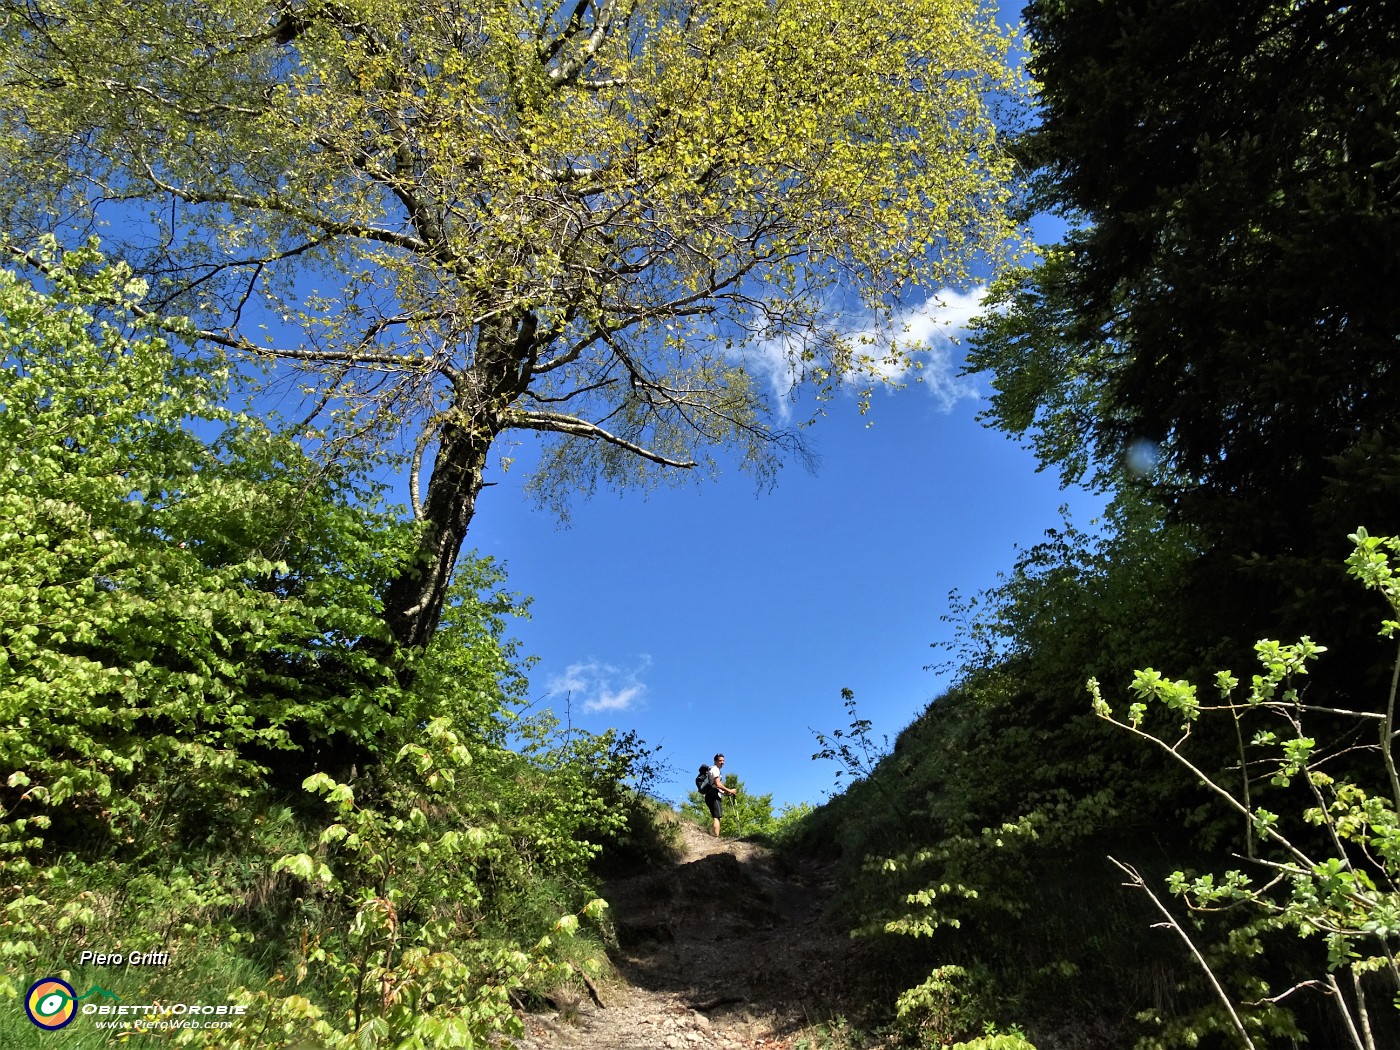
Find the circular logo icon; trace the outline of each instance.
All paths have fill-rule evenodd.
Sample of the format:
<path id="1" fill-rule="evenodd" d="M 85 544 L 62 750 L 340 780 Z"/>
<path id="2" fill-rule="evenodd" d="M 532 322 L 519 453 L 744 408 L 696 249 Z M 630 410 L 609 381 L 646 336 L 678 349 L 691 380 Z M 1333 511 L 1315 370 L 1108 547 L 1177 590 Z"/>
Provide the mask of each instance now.
<path id="1" fill-rule="evenodd" d="M 30 1020 L 38 1027 L 48 1030 L 58 1030 L 70 1024 L 76 1016 L 76 994 L 72 986 L 61 979 L 50 977 L 35 982 L 28 991 L 25 1001 L 26 1011 Z"/>

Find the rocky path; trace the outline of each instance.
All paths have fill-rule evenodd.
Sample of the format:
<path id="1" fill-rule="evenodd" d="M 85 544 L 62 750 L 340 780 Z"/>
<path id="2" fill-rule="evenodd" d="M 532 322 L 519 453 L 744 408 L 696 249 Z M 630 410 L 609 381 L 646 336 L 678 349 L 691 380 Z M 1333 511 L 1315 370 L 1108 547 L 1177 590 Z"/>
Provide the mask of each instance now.
<path id="1" fill-rule="evenodd" d="M 619 941 L 612 958 L 623 980 L 600 987 L 601 1008 L 583 996 L 550 1014 L 528 1016 L 526 1038 L 517 1042 L 521 1050 L 586 1047 L 596 1050 L 792 1050 L 798 1033 L 815 1021 L 817 1004 L 829 1000 L 848 962 L 849 942 L 841 928 L 823 917 L 831 882 L 820 867 L 786 871 L 769 851 L 752 843 L 712 838 L 688 823 L 681 823 L 681 857 L 675 865 L 617 880 L 605 887 Z"/>

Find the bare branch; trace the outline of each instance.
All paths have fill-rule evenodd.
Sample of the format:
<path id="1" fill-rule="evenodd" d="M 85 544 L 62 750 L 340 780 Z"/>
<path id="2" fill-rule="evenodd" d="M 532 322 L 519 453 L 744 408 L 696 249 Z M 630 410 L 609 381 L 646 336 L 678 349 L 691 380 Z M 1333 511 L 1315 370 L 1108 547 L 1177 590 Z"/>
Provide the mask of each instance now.
<path id="1" fill-rule="evenodd" d="M 1298 704 L 1297 708 L 1303 711 L 1348 717 L 1366 720 L 1384 720 L 1386 716 L 1380 713 L 1339 709 L 1310 705 Z"/>
<path id="2" fill-rule="evenodd" d="M 561 32 L 540 49 L 540 57 L 543 62 L 547 63 L 553 60 L 577 31 L 582 28 L 584 16 L 591 0 L 576 0 L 574 8 Z M 558 9 L 557 5 L 544 13 L 546 16 L 540 27 L 538 36 L 542 42 L 545 38 L 549 20 Z"/>
<path id="3" fill-rule="evenodd" d="M 1361 972 L 1353 966 L 1352 973 L 1353 987 L 1357 1005 L 1357 1013 L 1362 1035 L 1364 1039 L 1367 1050 L 1376 1050 L 1376 1045 L 1370 1022 L 1369 1015 L 1361 982 Z"/>
<path id="4" fill-rule="evenodd" d="M 1393 672 L 1383 727 L 1381 733 L 1381 748 L 1386 769 L 1392 789 L 1392 800 L 1400 810 L 1400 779 L 1392 751 L 1392 744 L 1394 739 L 1397 692 L 1400 692 L 1400 658 L 1397 658 Z"/>
<path id="5" fill-rule="evenodd" d="M 454 371 L 447 366 L 414 355 L 368 353 L 358 350 L 341 351 L 296 349 L 262 346 L 231 330 L 193 328 L 177 322 L 183 319 L 172 318 L 137 304 L 122 304 L 137 318 L 151 322 L 162 330 L 257 356 L 311 363 L 331 363 L 357 365 L 379 365 L 399 370 L 419 372 L 430 369 L 451 378 Z M 0 247 L 19 263 L 47 276 L 52 276 L 53 268 L 37 256 L 9 243 L 2 243 Z"/>
<path id="6" fill-rule="evenodd" d="M 253 285 L 263 269 L 270 264 L 293 258 L 327 243 L 329 235 L 306 241 L 294 247 L 262 257 L 255 257 L 233 260 L 205 268 L 199 276 L 182 285 L 172 293 L 160 301 L 167 304 L 177 297 L 188 294 L 225 271 L 251 267 L 255 268 L 253 277 L 249 282 L 249 291 L 245 292 L 239 307 L 240 312 L 250 293 Z"/>
<path id="7" fill-rule="evenodd" d="M 1219 983 L 1211 968 L 1186 932 L 1148 885 L 1141 875 L 1132 867 L 1109 855 L 1109 860 L 1132 880 L 1128 884 L 1144 891 L 1156 908 L 1165 918 L 1165 926 L 1175 931 L 1185 943 L 1192 955 L 1201 967 L 1224 1006 L 1248 1050 L 1257 1050 L 1229 997 Z"/>
<path id="8" fill-rule="evenodd" d="M 93 82 L 115 95 L 139 94 L 151 99 L 163 107 L 190 118 L 197 119 L 204 119 L 214 114 L 234 114 L 257 117 L 267 112 L 266 107 L 260 108 L 237 106 L 227 103 L 212 103 L 205 106 L 191 107 L 166 97 L 148 86 L 140 83 L 107 79 L 98 79 Z"/>
<path id="9" fill-rule="evenodd" d="M 567 59 L 549 71 L 550 80 L 556 87 L 571 83 L 597 55 L 604 42 L 613 29 L 617 12 L 618 0 L 604 0 L 597 12 L 593 30 L 577 54 Z M 631 13 L 630 5 L 621 17 L 623 22 Z"/>
<path id="10" fill-rule="evenodd" d="M 558 413 L 513 409 L 505 417 L 505 424 L 507 428 L 552 432 L 598 440 L 616 446 L 647 460 L 663 466 L 687 469 L 699 465 L 694 461 L 674 460 L 614 434 L 591 422 L 580 418 Z"/>
<path id="11" fill-rule="evenodd" d="M 526 390 L 523 395 L 540 404 L 557 404 L 566 402 L 588 393 L 614 386 L 620 381 L 616 378 L 607 378 L 575 389 L 563 394 L 555 395 L 545 395 Z"/>
<path id="12" fill-rule="evenodd" d="M 420 496 L 420 477 L 425 449 L 441 428 L 443 418 L 439 414 L 425 423 L 416 442 L 409 473 L 409 486 L 411 506 L 416 521 L 424 521 L 424 512 Z"/>
<path id="13" fill-rule="evenodd" d="M 1298 991 L 1325 988 L 1325 982 L 1314 979 L 1301 982 L 1276 995 L 1253 1001 L 1245 1005 L 1258 1006 L 1266 1003 L 1275 1005 L 1281 1002 Z"/>
<path id="14" fill-rule="evenodd" d="M 573 344 L 557 356 L 547 361 L 537 363 L 532 370 L 533 374 L 540 375 L 545 374 L 576 361 L 588 347 L 602 338 L 601 330 L 595 330 L 589 335 Z"/>
<path id="15" fill-rule="evenodd" d="M 1331 990 L 1346 1025 L 1353 1044 L 1359 1050 L 1376 1050 L 1373 1043 L 1369 1046 L 1364 1044 L 1346 1005 L 1346 1001 L 1335 974 L 1329 973 L 1326 978 L 1326 983 Z"/>
<path id="16" fill-rule="evenodd" d="M 147 177 L 156 188 L 186 203 L 199 205 L 206 204 L 224 204 L 256 211 L 270 211 L 287 216 L 334 236 L 347 236 L 402 248 L 420 255 L 437 255 L 437 247 L 422 239 L 379 227 L 327 218 L 283 200 L 276 194 L 261 196 L 230 191 L 196 191 L 165 182 L 147 165 L 145 169 Z"/>
<path id="17" fill-rule="evenodd" d="M 1163 750 L 1186 769 L 1203 786 L 1224 800 L 1228 806 L 1252 821 L 1254 814 L 1228 791 L 1221 787 L 1209 776 L 1188 759 L 1174 746 L 1149 733 L 1102 712 L 1099 717 Z M 1256 825 L 1256 829 L 1289 852 L 1301 865 L 1308 866 L 1312 861 L 1273 827 Z"/>

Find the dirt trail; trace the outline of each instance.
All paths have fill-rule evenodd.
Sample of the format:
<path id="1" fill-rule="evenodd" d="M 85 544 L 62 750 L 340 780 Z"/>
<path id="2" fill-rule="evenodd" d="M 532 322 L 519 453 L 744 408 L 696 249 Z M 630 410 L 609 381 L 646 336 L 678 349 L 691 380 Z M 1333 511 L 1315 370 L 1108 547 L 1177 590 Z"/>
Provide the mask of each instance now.
<path id="1" fill-rule="evenodd" d="M 713 838 L 684 821 L 681 825 L 682 856 L 676 864 L 613 881 L 605 889 L 619 940 L 612 959 L 626 983 L 613 982 L 601 988 L 602 1009 L 583 996 L 550 1014 L 528 1016 L 521 1050 L 585 1047 L 595 1050 L 778 1050 L 792 1046 L 792 1035 L 814 1021 L 817 1004 L 830 1001 L 849 962 L 850 943 L 843 930 L 822 918 L 831 885 L 828 871 L 817 866 L 785 871 L 771 852 L 750 842 Z"/>

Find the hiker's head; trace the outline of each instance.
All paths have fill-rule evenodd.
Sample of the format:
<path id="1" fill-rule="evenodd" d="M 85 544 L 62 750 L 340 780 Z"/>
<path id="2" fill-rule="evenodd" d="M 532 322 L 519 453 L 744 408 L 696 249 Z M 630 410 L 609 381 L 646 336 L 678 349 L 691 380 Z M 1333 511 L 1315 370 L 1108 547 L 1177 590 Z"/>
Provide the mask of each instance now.
<path id="1" fill-rule="evenodd" d="M 714 757 L 714 761 L 715 765 L 722 766 L 725 760 L 725 756 L 721 753 L 717 753 Z"/>

